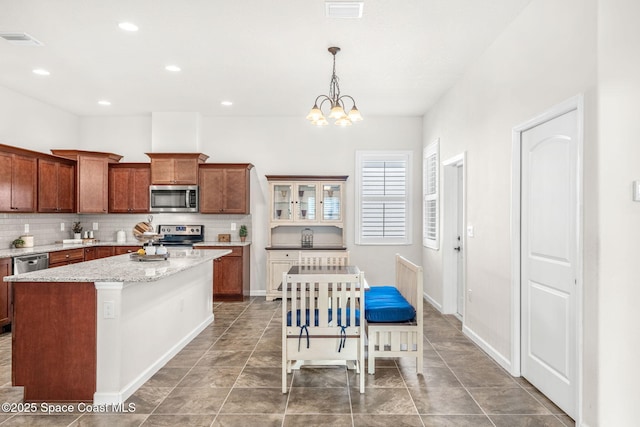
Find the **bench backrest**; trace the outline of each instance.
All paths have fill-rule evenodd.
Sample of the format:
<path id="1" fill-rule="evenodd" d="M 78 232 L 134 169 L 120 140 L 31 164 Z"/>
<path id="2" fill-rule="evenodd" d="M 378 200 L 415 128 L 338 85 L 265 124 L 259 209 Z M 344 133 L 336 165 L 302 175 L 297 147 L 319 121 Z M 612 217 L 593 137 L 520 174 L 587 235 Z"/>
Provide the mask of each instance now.
<path id="1" fill-rule="evenodd" d="M 420 324 L 422 321 L 421 315 L 423 311 L 423 271 L 422 267 L 415 264 L 398 254 L 396 254 L 395 272 L 396 274 L 395 286 L 409 303 L 415 308 L 416 312 L 420 314 L 418 321 Z"/>

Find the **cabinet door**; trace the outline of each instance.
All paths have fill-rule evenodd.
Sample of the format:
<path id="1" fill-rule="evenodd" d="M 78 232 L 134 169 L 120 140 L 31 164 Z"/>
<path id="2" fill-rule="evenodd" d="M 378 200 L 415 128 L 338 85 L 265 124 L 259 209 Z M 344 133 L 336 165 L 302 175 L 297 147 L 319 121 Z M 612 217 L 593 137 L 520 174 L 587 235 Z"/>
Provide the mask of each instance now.
<path id="1" fill-rule="evenodd" d="M 214 298 L 216 296 L 235 295 L 242 299 L 242 256 L 233 256 L 232 254 L 216 259 L 214 266 L 214 283 L 213 288 Z"/>
<path id="2" fill-rule="evenodd" d="M 245 214 L 249 213 L 249 207 L 248 203 L 249 197 L 248 176 L 248 172 L 246 168 L 240 169 L 224 169 L 224 182 L 223 186 L 224 192 L 224 212 L 231 214 Z"/>
<path id="3" fill-rule="evenodd" d="M 3 326 L 11 322 L 11 282 L 5 282 L 1 280 L 6 276 L 11 275 L 11 258 L 1 258 L 0 261 L 0 326 Z"/>
<path id="4" fill-rule="evenodd" d="M 75 212 L 75 166 L 67 164 L 61 163 L 58 166 L 57 182 L 58 200 L 58 212 L 63 212 L 68 213 Z"/>
<path id="5" fill-rule="evenodd" d="M 97 259 L 96 252 L 96 247 L 92 247 L 88 248 L 85 248 L 84 251 L 84 261 L 88 261 Z"/>
<path id="6" fill-rule="evenodd" d="M 174 177 L 174 183 L 182 185 L 198 185 L 198 163 L 197 159 L 174 159 L 174 169 L 173 173 Z"/>
<path id="7" fill-rule="evenodd" d="M 114 255 L 119 255 L 131 253 L 135 252 L 143 246 L 117 246 L 115 247 L 114 248 Z"/>
<path id="8" fill-rule="evenodd" d="M 201 168 L 199 172 L 200 188 L 200 213 L 222 213 L 224 209 L 223 198 L 224 169 Z"/>
<path id="9" fill-rule="evenodd" d="M 108 160 L 105 158 L 80 156 L 78 164 L 79 172 L 78 186 L 79 204 L 79 213 L 106 213 L 108 206 Z"/>
<path id="10" fill-rule="evenodd" d="M 174 175 L 174 159 L 162 158 L 151 158 L 151 180 L 152 184 L 175 184 Z"/>
<path id="11" fill-rule="evenodd" d="M 343 222 L 343 185 L 340 183 L 321 183 L 322 191 L 322 197 L 320 203 L 321 208 L 320 217 L 321 221 L 326 222 Z"/>
<path id="12" fill-rule="evenodd" d="M 272 221 L 281 221 L 283 222 L 292 221 L 293 217 L 293 183 L 278 183 L 276 184 L 272 184 L 272 216 L 271 214 Z"/>
<path id="13" fill-rule="evenodd" d="M 151 173 L 149 168 L 133 168 L 131 171 L 131 180 L 132 186 L 130 190 L 131 197 L 130 206 L 130 212 L 141 213 L 149 212 L 149 188 L 151 180 Z"/>
<path id="14" fill-rule="evenodd" d="M 57 212 L 58 206 L 58 163 L 53 161 L 38 159 L 38 166 L 39 181 L 38 190 L 38 212 Z"/>
<path id="15" fill-rule="evenodd" d="M 13 180 L 11 189 L 12 211 L 27 212 L 36 212 L 36 194 L 37 168 L 36 159 L 18 155 L 13 155 L 12 170 L 12 178 Z"/>
<path id="16" fill-rule="evenodd" d="M 129 212 L 129 192 L 131 188 L 130 183 L 130 169 L 124 168 L 109 168 L 109 212 L 118 213 L 125 213 Z"/>
<path id="17" fill-rule="evenodd" d="M 317 221 L 318 217 L 317 207 L 318 203 L 318 185 L 315 183 L 301 183 L 296 185 L 296 194 L 294 195 L 295 201 L 294 207 L 295 213 L 294 220 L 304 222 L 313 222 Z"/>
<path id="18" fill-rule="evenodd" d="M 0 152 L 0 211 L 7 212 L 11 212 L 11 197 L 12 175 L 12 155 L 7 153 Z"/>

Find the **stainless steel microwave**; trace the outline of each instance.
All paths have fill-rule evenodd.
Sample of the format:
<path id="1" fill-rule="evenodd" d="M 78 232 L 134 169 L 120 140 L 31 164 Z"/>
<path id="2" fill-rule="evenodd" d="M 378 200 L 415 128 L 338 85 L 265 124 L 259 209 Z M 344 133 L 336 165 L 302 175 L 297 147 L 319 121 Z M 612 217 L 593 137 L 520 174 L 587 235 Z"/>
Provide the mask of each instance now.
<path id="1" fill-rule="evenodd" d="M 198 186 L 190 185 L 150 185 L 150 212 L 198 212 Z"/>

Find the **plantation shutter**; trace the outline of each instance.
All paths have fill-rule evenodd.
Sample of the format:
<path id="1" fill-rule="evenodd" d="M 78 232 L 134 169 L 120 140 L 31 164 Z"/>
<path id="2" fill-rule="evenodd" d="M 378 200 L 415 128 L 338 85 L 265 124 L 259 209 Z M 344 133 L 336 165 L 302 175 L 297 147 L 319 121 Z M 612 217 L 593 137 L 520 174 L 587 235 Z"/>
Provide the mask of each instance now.
<path id="1" fill-rule="evenodd" d="M 359 187 L 359 210 L 358 218 L 359 227 L 358 238 L 360 244 L 406 244 L 410 241 L 408 221 L 409 205 L 409 159 L 407 154 L 391 154 L 389 155 L 376 155 L 362 156 L 358 170 L 360 174 Z"/>
<path id="2" fill-rule="evenodd" d="M 423 216 L 423 246 L 435 249 L 439 249 L 439 165 L 439 145 L 437 141 L 424 149 L 423 168 L 424 179 L 423 188 Z"/>

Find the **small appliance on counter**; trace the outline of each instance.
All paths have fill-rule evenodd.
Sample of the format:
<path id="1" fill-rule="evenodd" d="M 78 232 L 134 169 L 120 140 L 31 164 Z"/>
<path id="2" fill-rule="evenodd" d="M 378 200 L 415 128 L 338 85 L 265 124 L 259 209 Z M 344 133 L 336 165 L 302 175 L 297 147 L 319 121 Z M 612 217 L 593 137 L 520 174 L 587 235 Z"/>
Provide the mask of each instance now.
<path id="1" fill-rule="evenodd" d="M 119 243 L 125 243 L 126 241 L 126 234 L 124 230 L 119 230 L 116 234 L 116 242 Z"/>
<path id="2" fill-rule="evenodd" d="M 18 238 L 24 242 L 25 243 L 21 246 L 24 248 L 30 248 L 34 246 L 34 236 L 32 235 L 23 235 Z"/>

